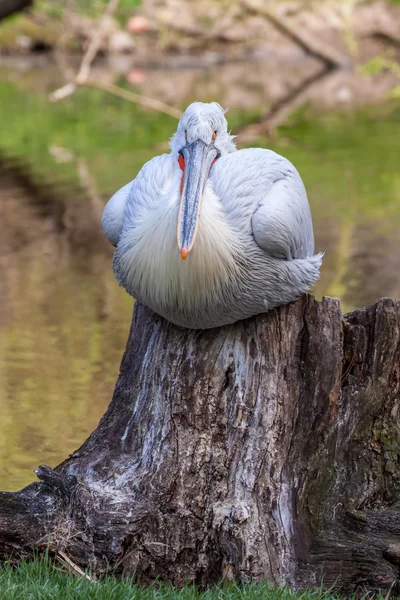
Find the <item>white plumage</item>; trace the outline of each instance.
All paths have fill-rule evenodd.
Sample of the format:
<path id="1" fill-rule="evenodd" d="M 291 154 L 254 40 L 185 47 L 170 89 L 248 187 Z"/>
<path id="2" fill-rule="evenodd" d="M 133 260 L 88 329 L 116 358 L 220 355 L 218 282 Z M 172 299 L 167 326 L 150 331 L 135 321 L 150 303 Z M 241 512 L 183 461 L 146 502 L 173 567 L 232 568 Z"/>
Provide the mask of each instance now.
<path id="1" fill-rule="evenodd" d="M 318 277 L 322 256 L 314 254 L 314 242 L 310 210 L 305 189 L 299 174 L 290 162 L 272 151 L 261 149 L 236 150 L 222 108 L 217 104 L 193 103 L 183 114 L 171 143 L 171 153 L 156 157 L 144 165 L 136 178 L 116 193 L 106 205 L 103 215 L 103 228 L 109 241 L 117 247 L 113 261 L 116 277 L 129 293 L 172 322 L 189 328 L 208 328 L 231 323 L 293 300 L 309 288 Z"/>

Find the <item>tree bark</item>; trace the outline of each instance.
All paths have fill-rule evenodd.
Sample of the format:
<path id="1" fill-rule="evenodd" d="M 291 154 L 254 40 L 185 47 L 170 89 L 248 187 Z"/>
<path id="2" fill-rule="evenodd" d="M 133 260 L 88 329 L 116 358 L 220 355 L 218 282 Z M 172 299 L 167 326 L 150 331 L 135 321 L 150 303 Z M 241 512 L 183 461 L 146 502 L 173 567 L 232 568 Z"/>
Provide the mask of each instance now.
<path id="1" fill-rule="evenodd" d="M 187 580 L 206 586 L 225 578 L 264 580 L 297 587 L 336 586 L 344 590 L 390 588 L 400 575 L 400 435 L 399 412 L 400 368 L 400 302 L 388 298 L 380 300 L 376 305 L 342 316 L 338 299 L 327 298 L 319 302 L 306 295 L 294 303 L 230 326 L 206 331 L 185 330 L 172 325 L 138 303 L 112 402 L 97 428 L 79 450 L 54 470 L 42 466 L 36 471 L 40 481 L 17 493 L 0 493 L 0 555 L 29 554 L 33 546 L 63 550 L 77 565 L 97 571 L 134 572 L 140 583 L 162 578 L 181 586 Z"/>

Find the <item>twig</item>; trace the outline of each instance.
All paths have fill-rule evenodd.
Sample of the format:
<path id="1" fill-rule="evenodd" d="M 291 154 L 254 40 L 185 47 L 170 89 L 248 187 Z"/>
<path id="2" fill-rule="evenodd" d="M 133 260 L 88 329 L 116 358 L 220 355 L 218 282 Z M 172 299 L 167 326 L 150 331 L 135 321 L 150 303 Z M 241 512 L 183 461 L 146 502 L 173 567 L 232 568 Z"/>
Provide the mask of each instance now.
<path id="1" fill-rule="evenodd" d="M 295 30 L 288 24 L 274 14 L 265 4 L 255 5 L 248 0 L 242 0 L 242 5 L 248 12 L 260 15 L 264 17 L 279 31 L 294 42 L 309 55 L 323 62 L 329 69 L 345 67 L 349 64 L 349 59 L 336 49 L 328 46 L 324 41 L 320 42 L 314 37 L 303 31 Z"/>
<path id="2" fill-rule="evenodd" d="M 393 589 L 393 588 L 396 584 L 397 583 L 397 579 L 393 580 L 385 596 L 385 599 L 383 600 L 389 600 L 390 596 L 391 598 L 391 593 Z"/>
<path id="3" fill-rule="evenodd" d="M 179 119 L 181 115 L 180 111 L 158 100 L 141 95 L 104 81 L 90 78 L 90 72 L 92 64 L 101 47 L 101 37 L 106 19 L 111 16 L 118 6 L 119 0 L 110 0 L 100 20 L 97 30 L 92 36 L 89 46 L 83 57 L 77 74 L 73 80 L 67 84 L 56 90 L 49 96 L 50 100 L 54 102 L 61 100 L 75 93 L 79 86 L 88 86 L 100 89 L 116 96 L 134 103 L 168 115 L 174 118 Z"/>
<path id="4" fill-rule="evenodd" d="M 63 99 L 71 95 L 76 91 L 77 85 L 75 80 L 71 82 L 60 88 L 56 89 L 51 95 L 50 93 L 49 99 L 53 102 L 55 102 Z"/>
<path id="5" fill-rule="evenodd" d="M 91 577 L 86 573 L 67 556 L 67 554 L 60 550 L 58 550 L 57 553 L 57 557 L 60 561 L 62 563 L 67 563 L 74 573 L 78 574 L 81 576 L 85 577 L 88 581 L 93 582 L 95 582 L 95 579 Z"/>
<path id="6" fill-rule="evenodd" d="M 94 79 L 89 79 L 85 85 L 97 88 L 110 93 L 121 98 L 168 115 L 177 119 L 181 118 L 181 111 L 162 102 L 156 99 L 140 95 L 105 81 Z"/>

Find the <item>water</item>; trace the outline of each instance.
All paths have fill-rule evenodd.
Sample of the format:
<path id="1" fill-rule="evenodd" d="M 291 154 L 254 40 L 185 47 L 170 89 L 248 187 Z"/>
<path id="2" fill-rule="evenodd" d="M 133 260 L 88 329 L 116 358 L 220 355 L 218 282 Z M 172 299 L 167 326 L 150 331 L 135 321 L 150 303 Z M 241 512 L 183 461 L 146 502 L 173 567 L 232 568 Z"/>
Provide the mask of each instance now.
<path id="1" fill-rule="evenodd" d="M 112 251 L 99 230 L 102 205 L 116 189 L 132 178 L 146 159 L 167 149 L 167 141 L 177 124 L 172 118 L 148 112 L 95 90 L 84 90 L 62 103 L 50 106 L 47 95 L 58 83 L 53 64 L 30 70 L 15 65 L 0 69 L 0 100 L 7 119 L 2 125 L 0 180 L 1 200 L 0 289 L 0 489 L 16 490 L 34 479 L 33 468 L 42 463 L 54 466 L 80 445 L 96 425 L 110 401 L 129 329 L 133 302 L 115 282 L 111 267 Z M 321 279 L 314 292 L 318 295 L 340 296 L 344 311 L 367 305 L 384 296 L 400 297 L 400 180 L 398 172 L 400 138 L 394 133 L 399 124 L 400 111 L 391 106 L 334 113 L 317 104 L 295 110 L 273 140 L 258 139 L 255 143 L 271 147 L 294 161 L 304 179 L 312 206 L 317 250 L 326 252 Z M 231 68 L 233 80 L 218 81 L 218 71 L 187 70 L 192 89 L 187 86 L 178 101 L 183 106 L 195 98 L 206 81 L 206 99 L 219 98 L 221 84 L 225 101 L 233 100 L 229 120 L 233 131 L 265 110 L 262 100 L 268 92 L 245 80 L 243 67 Z M 154 88 L 162 99 L 163 78 L 171 77 L 172 72 L 147 74 L 147 94 Z M 171 87 L 166 80 L 164 100 L 171 101 Z M 175 83 L 184 79 L 180 70 L 174 73 Z M 243 87 L 237 85 L 239 72 Z"/>
<path id="2" fill-rule="evenodd" d="M 111 397 L 125 340 L 128 333 L 133 301 L 115 283 L 111 270 L 111 251 L 103 247 L 77 248 L 71 241 L 67 230 L 60 230 L 51 215 L 44 216 L 38 208 L 31 204 L 30 192 L 23 188 L 10 173 L 0 174 L 0 185 L 7 235 L 2 248 L 2 261 L 0 270 L 2 293 L 0 313 L 0 489 L 16 489 L 32 480 L 32 469 L 40 463 L 54 465 L 81 443 L 89 431 L 95 427 Z"/>

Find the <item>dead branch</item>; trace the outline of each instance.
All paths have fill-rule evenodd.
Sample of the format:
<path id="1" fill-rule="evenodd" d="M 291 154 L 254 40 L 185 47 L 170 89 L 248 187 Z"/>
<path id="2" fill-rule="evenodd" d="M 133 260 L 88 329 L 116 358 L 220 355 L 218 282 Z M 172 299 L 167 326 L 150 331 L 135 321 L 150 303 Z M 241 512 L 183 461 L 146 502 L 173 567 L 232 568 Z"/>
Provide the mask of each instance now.
<path id="1" fill-rule="evenodd" d="M 58 560 L 64 565 L 68 565 L 69 571 L 76 575 L 81 576 L 91 582 L 97 581 L 92 577 L 91 577 L 86 573 L 68 557 L 66 553 L 61 550 L 58 550 L 57 555 Z"/>
<path id="2" fill-rule="evenodd" d="M 329 69 L 338 68 L 343 68 L 349 64 L 349 59 L 336 49 L 326 44 L 325 41 L 321 41 L 304 31 L 294 30 L 289 24 L 278 17 L 264 4 L 254 4 L 248 0 L 242 0 L 242 6 L 250 13 L 257 14 L 265 18 L 279 31 L 291 40 L 309 55 L 323 62 Z"/>
<path id="3" fill-rule="evenodd" d="M 129 101 L 168 115 L 177 119 L 180 119 L 181 111 L 162 102 L 162 101 L 141 95 L 129 90 L 125 90 L 125 89 L 108 82 L 96 79 L 89 79 L 86 83 L 87 86 L 94 87 L 110 93 L 121 98 Z"/>

